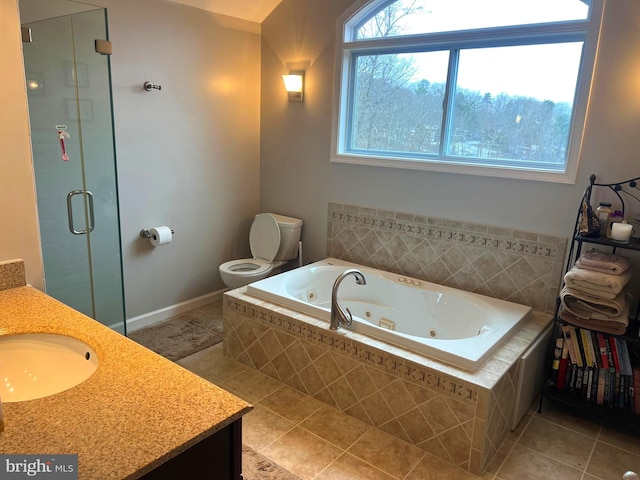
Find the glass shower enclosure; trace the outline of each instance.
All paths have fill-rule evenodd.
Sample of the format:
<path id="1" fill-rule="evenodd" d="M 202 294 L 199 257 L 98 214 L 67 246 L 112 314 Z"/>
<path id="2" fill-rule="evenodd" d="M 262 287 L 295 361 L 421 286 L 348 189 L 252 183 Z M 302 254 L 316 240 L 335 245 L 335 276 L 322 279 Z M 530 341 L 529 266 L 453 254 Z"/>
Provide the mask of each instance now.
<path id="1" fill-rule="evenodd" d="M 97 53 L 96 40 L 108 40 L 106 9 L 68 0 L 20 0 L 25 68 L 36 188 L 46 293 L 106 325 L 126 334 L 118 200 L 112 107 L 109 55 Z"/>

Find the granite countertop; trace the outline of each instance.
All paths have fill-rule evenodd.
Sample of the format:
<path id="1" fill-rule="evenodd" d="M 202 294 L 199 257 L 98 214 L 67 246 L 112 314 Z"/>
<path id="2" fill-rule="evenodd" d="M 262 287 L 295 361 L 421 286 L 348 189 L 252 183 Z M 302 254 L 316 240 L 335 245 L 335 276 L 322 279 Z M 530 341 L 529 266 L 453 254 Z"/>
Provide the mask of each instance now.
<path id="1" fill-rule="evenodd" d="M 110 329 L 31 287 L 26 286 L 0 291 L 0 335 L 23 333 L 51 333 L 68 335 L 83 341 L 93 348 L 98 357 L 99 365 L 95 373 L 80 385 L 49 397 L 22 402 L 3 403 L 6 430 L 0 433 L 0 454 L 78 454 L 80 479 L 133 479 L 141 476 L 200 441 L 237 420 L 253 408 L 246 402 Z"/>

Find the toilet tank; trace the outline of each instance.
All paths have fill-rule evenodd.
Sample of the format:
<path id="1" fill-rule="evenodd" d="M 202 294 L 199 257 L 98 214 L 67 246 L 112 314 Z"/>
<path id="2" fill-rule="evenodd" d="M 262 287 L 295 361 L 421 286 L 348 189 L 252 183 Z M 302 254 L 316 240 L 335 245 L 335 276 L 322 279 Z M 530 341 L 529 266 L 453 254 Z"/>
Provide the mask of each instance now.
<path id="1" fill-rule="evenodd" d="M 301 219 L 294 218 L 276 214 L 271 214 L 277 222 L 280 230 L 281 239 L 279 249 L 273 261 L 285 261 L 295 259 L 298 254 L 298 244 L 300 239 L 303 222 Z"/>

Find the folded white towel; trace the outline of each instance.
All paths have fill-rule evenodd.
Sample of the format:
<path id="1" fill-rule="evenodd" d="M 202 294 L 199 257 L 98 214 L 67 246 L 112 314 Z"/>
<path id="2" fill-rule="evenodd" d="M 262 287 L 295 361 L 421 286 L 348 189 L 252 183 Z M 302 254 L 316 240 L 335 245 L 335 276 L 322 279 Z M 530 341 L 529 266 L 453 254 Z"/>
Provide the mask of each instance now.
<path id="1" fill-rule="evenodd" d="M 571 288 L 582 291 L 590 295 L 608 299 L 613 299 L 620 293 L 631 278 L 631 271 L 625 272 L 619 275 L 615 275 L 574 267 L 565 274 L 564 279 L 565 285 Z"/>
<path id="2" fill-rule="evenodd" d="M 627 325 L 613 321 L 605 321 L 590 319 L 588 320 L 580 318 L 570 313 L 562 307 L 560 313 L 560 318 L 570 324 L 579 327 L 592 330 L 598 330 L 598 331 L 615 335 L 622 335 L 626 333 Z"/>
<path id="3" fill-rule="evenodd" d="M 615 275 L 619 275 L 627 271 L 630 267 L 630 262 L 628 258 L 618 255 L 598 250 L 593 248 L 580 256 L 576 262 L 578 268 L 591 270 Z"/>
<path id="4" fill-rule="evenodd" d="M 606 321 L 614 321 L 627 326 L 628 324 L 629 305 L 631 302 L 631 297 L 629 293 L 622 292 L 611 300 L 591 296 L 577 290 L 569 288 L 565 286 L 560 293 L 560 297 L 563 308 L 570 313 L 582 319 L 592 319 Z"/>

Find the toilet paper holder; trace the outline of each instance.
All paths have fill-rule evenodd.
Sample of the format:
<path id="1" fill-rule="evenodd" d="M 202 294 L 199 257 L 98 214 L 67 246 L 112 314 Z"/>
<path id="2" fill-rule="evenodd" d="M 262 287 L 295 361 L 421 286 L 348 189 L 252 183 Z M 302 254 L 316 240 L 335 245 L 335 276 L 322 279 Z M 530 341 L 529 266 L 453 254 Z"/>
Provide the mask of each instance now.
<path id="1" fill-rule="evenodd" d="M 149 229 L 142 229 L 140 232 L 140 237 L 145 239 L 154 238 L 155 240 L 155 236 L 154 235 L 150 233 Z M 175 233 L 173 229 L 171 229 L 171 234 L 174 235 Z"/>

